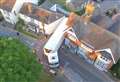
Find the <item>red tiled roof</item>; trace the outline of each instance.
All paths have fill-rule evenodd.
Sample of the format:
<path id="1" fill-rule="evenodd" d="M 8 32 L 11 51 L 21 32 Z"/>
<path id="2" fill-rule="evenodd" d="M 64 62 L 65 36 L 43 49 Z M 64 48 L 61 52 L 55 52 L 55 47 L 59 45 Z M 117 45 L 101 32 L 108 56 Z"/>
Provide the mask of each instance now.
<path id="1" fill-rule="evenodd" d="M 116 35 L 111 32 L 110 32 L 106 30 L 101 27 L 97 26 L 96 24 L 92 23 L 91 22 L 86 25 L 84 23 L 80 18 L 81 17 L 77 17 L 78 19 L 74 25 L 73 29 L 74 29 L 76 34 L 79 39 L 84 41 L 92 46 L 97 50 L 108 48 L 110 48 L 112 52 L 113 56 L 115 60 L 115 61 L 119 61 L 118 60 L 120 57 L 120 40 L 119 36 Z"/>
<path id="2" fill-rule="evenodd" d="M 46 19 L 44 20 L 46 24 L 47 24 L 51 23 L 62 17 L 64 16 L 60 14 L 55 12 L 49 11 L 45 9 L 41 8 L 34 4 L 30 3 L 24 3 L 23 7 L 21 8 L 20 13 L 32 18 L 40 21 L 42 20 L 42 16 L 43 17 Z M 29 7 L 27 6 L 31 5 L 31 10 L 29 10 Z"/>

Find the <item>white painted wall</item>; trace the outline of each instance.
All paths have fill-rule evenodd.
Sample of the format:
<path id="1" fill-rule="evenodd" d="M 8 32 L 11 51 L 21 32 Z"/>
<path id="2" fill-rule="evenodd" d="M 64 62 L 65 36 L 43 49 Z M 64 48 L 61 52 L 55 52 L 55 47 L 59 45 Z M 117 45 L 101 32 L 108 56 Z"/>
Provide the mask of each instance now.
<path id="1" fill-rule="evenodd" d="M 5 11 L 1 9 L 1 11 L 5 20 L 10 23 L 15 24 L 17 22 L 18 18 L 18 16 L 17 15 L 25 2 L 29 2 L 34 4 L 38 4 L 38 0 L 16 0 L 15 5 L 13 7 L 11 13 L 10 11 L 8 16 L 8 14 L 4 12 Z M 6 18 L 9 17 L 9 19 Z M 16 13 L 16 14 L 15 15 L 15 13 Z"/>
<path id="2" fill-rule="evenodd" d="M 49 25 L 45 24 L 44 28 L 45 30 L 45 34 L 49 35 L 53 33 L 60 23 L 65 17 L 63 17 L 50 24 Z M 28 23 L 29 22 L 31 22 L 32 18 L 29 17 L 22 14 L 19 14 L 19 17 L 24 20 L 24 21 Z M 34 24 L 38 25 L 40 29 L 44 29 L 43 28 L 42 23 L 39 21 L 35 19 L 34 20 Z M 41 31 L 42 31 L 43 30 L 41 30 Z"/>
<path id="3" fill-rule="evenodd" d="M 101 70 L 103 71 L 107 71 L 108 67 L 111 62 L 112 61 L 108 60 L 107 61 L 102 58 L 101 59 L 101 55 L 99 55 L 96 60 L 94 64 L 95 66 L 96 67 Z"/>
<path id="4" fill-rule="evenodd" d="M 16 0 L 16 2 L 12 10 L 13 13 L 14 11 L 18 14 L 21 8 L 25 2 L 29 2 L 35 4 L 39 3 L 38 2 L 38 0 Z"/>
<path id="5" fill-rule="evenodd" d="M 19 16 L 15 15 L 15 12 L 17 15 L 25 2 L 30 2 L 36 4 L 38 3 L 38 0 L 16 0 L 15 6 L 14 4 L 12 11 L 11 12 L 11 21 L 15 21 L 13 22 L 16 23 L 18 19 L 18 17 Z M 12 22 L 12 24 L 13 24 L 13 23 Z"/>
<path id="6" fill-rule="evenodd" d="M 19 17 L 27 23 L 31 22 L 32 18 L 29 17 L 25 15 L 21 14 L 19 14 Z M 44 29 L 43 28 L 42 23 L 39 21 L 35 19 L 34 20 L 34 24 L 38 25 L 40 29 Z M 48 26 L 46 23 L 44 27 L 45 29 L 46 30 L 47 30 Z M 32 21 L 32 23 L 33 23 L 33 22 Z M 41 31 L 42 31 L 43 30 L 41 30 Z M 48 32 L 46 32 L 46 33 L 47 33 Z"/>
<path id="7" fill-rule="evenodd" d="M 15 24 L 17 19 L 15 15 L 12 13 L 5 10 L 0 9 L 1 12 L 5 20 L 10 23 Z"/>

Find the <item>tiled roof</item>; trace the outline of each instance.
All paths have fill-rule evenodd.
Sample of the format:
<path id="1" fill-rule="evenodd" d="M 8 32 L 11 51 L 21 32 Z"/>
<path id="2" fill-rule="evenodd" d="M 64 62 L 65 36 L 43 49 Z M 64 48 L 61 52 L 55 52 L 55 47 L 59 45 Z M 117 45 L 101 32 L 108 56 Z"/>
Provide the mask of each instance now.
<path id="1" fill-rule="evenodd" d="M 108 30 L 112 32 L 118 36 L 120 36 L 120 27 L 119 29 L 120 25 L 120 16 L 116 16 L 118 17 L 114 20 L 112 20 L 112 18 L 107 17 L 109 16 L 102 15 L 98 15 L 92 18 L 92 20 L 93 22 L 103 28 Z"/>
<path id="2" fill-rule="evenodd" d="M 30 17 L 37 20 L 42 21 L 43 19 L 42 18 L 44 15 L 45 20 L 44 20 L 46 24 L 49 24 L 53 22 L 62 17 L 64 16 L 58 13 L 46 10 L 37 6 L 37 5 L 30 3 L 24 3 L 23 7 L 21 8 L 20 13 Z M 28 6 L 31 5 L 31 11 L 30 13 Z M 47 16 L 45 16 L 45 15 L 46 15 Z"/>
<path id="3" fill-rule="evenodd" d="M 8 11 L 11 11 L 16 1 L 17 0 L 3 0 L 5 1 L 1 0 L 0 1 L 0 8 Z"/>
<path id="4" fill-rule="evenodd" d="M 120 38 L 116 35 L 111 32 L 108 31 L 96 25 L 97 24 L 90 23 L 87 25 L 85 25 L 83 21 L 82 21 L 80 17 L 77 17 L 76 21 L 73 27 L 77 36 L 79 39 L 84 41 L 92 46 L 97 50 L 108 48 L 110 48 L 112 52 L 113 56 L 116 62 L 117 60 L 118 62 L 118 60 L 120 57 Z"/>

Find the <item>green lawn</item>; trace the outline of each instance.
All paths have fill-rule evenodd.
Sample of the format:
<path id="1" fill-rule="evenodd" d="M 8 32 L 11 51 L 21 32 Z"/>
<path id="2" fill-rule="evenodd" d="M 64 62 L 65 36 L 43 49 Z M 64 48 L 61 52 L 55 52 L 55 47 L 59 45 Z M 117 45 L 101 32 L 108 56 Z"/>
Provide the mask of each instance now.
<path id="1" fill-rule="evenodd" d="M 0 37 L 0 82 L 50 82 L 52 79 L 52 77 L 48 75 L 48 74 L 43 71 L 43 66 L 37 62 L 36 57 L 31 51 L 29 51 L 31 50 L 22 43 L 18 41 L 20 40 L 10 38 Z"/>

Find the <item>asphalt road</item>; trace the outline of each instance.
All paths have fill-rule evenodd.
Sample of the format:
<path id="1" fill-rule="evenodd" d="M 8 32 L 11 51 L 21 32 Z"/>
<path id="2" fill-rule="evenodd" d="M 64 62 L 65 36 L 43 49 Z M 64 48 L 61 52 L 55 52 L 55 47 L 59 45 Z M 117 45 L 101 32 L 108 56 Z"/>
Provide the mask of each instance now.
<path id="1" fill-rule="evenodd" d="M 79 58 L 81 57 L 75 54 L 72 54 L 71 51 L 70 53 L 68 49 L 63 49 L 62 47 L 59 51 L 59 56 L 61 64 L 62 65 L 64 69 L 63 68 L 64 72 L 64 74 L 67 78 L 68 77 L 69 80 L 71 80 L 71 82 L 114 82 L 106 73 L 102 72 L 96 68 L 92 65 L 87 62 L 83 58 Z M 70 74 L 66 73 L 66 71 L 68 72 L 68 71 L 72 73 Z M 71 79 L 72 77 L 72 81 Z"/>

